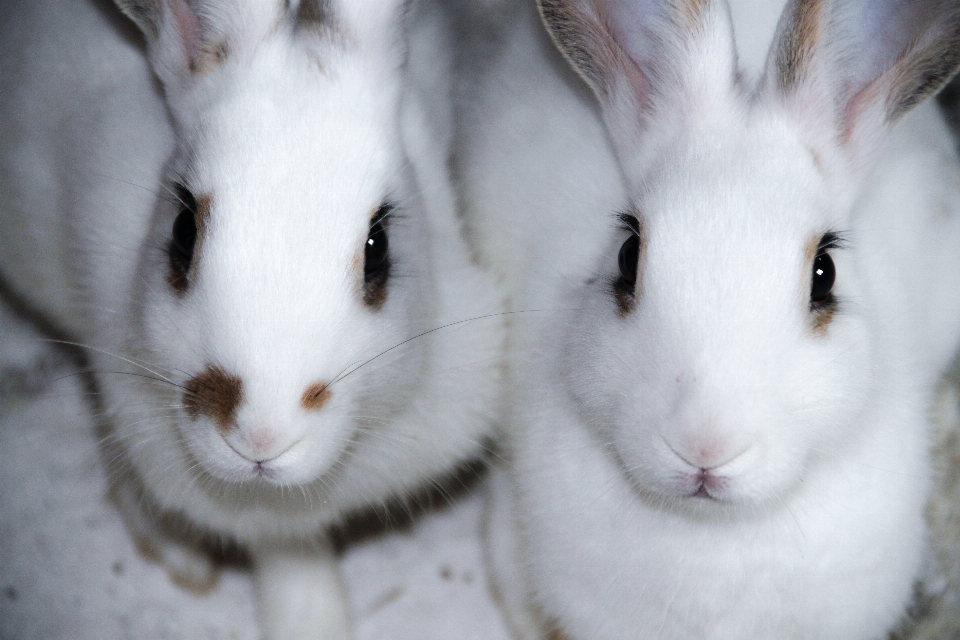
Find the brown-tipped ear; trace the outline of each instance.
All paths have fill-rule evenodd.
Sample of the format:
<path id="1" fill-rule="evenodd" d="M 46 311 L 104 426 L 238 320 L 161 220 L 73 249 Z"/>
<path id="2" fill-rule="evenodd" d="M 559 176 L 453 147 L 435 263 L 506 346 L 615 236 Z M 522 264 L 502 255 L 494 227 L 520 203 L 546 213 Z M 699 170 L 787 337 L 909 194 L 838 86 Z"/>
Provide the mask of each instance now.
<path id="1" fill-rule="evenodd" d="M 768 61 L 767 88 L 774 89 L 806 120 L 821 129 L 832 129 L 832 135 L 847 151 L 855 165 L 867 166 L 887 131 L 904 115 L 947 83 L 960 66 L 960 3 L 956 0 L 858 0 L 854 3 L 835 0 L 791 0 L 784 11 Z"/>
<path id="2" fill-rule="evenodd" d="M 574 2 L 563 0 L 540 0 L 538 4 L 542 20 L 558 48 L 574 69 L 587 83 L 602 101 L 610 96 L 619 78 L 630 78 L 636 92 L 642 96 L 649 81 L 638 64 L 629 57 L 610 28 L 609 21 L 601 11 L 604 5 L 594 2 Z"/>
<path id="3" fill-rule="evenodd" d="M 604 119 L 622 160 L 639 146 L 638 136 L 642 136 L 654 112 L 662 112 L 699 93 L 706 95 L 720 87 L 724 92 L 732 89 L 736 71 L 731 25 L 725 8 L 719 0 L 537 0 L 542 20 L 561 52 L 594 91 L 600 103 Z M 704 80 L 706 74 L 693 72 L 695 68 L 710 71 L 711 78 Z"/>

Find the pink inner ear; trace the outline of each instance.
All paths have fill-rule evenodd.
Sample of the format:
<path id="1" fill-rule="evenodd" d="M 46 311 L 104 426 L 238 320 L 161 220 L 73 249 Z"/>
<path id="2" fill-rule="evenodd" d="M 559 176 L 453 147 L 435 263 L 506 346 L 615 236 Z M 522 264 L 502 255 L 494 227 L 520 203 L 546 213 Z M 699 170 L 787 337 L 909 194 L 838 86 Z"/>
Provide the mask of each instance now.
<path id="1" fill-rule="evenodd" d="M 180 35 L 188 61 L 188 65 L 191 69 L 199 57 L 201 40 L 200 35 L 199 23 L 192 9 L 188 6 L 184 0 L 171 0 L 170 3 L 177 23 L 178 31 Z"/>
<path id="2" fill-rule="evenodd" d="M 850 99 L 843 112 L 840 130 L 840 140 L 843 145 L 848 145 L 859 121 L 867 110 L 880 98 L 880 92 L 883 86 L 883 75 L 877 77 Z"/>

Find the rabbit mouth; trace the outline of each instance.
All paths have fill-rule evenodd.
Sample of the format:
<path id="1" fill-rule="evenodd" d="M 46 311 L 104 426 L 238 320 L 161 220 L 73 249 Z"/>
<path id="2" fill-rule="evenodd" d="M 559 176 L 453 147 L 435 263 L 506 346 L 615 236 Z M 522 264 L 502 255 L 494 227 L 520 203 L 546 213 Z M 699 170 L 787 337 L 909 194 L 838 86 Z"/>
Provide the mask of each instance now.
<path id="1" fill-rule="evenodd" d="M 274 481 L 277 475 L 276 471 L 269 465 L 269 461 L 264 462 L 257 462 L 255 463 L 252 471 L 253 475 L 267 480 Z"/>
<path id="2" fill-rule="evenodd" d="M 702 485 L 694 492 L 687 497 L 696 498 L 700 498 L 704 499 L 715 500 L 716 498 L 710 494 L 708 489 Z"/>
<path id="3" fill-rule="evenodd" d="M 706 470 L 701 470 L 693 476 L 693 481 L 695 485 L 695 489 L 691 492 L 687 494 L 687 498 L 704 499 L 720 502 L 721 500 L 720 494 L 727 488 L 728 482 L 727 478 L 713 474 Z"/>

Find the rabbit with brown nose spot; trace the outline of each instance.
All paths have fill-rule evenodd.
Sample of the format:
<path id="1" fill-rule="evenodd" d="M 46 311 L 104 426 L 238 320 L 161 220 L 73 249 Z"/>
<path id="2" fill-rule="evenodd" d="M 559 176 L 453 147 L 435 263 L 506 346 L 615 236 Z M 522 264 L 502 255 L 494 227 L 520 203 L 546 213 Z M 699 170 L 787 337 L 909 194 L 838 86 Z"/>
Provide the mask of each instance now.
<path id="1" fill-rule="evenodd" d="M 553 628 L 571 640 L 828 640 L 878 640 L 898 625 L 921 579 L 928 535 L 923 513 L 930 493 L 931 404 L 936 383 L 956 353 L 960 334 L 960 165 L 941 115 L 927 99 L 960 67 L 960 3 L 955 0 L 790 0 L 775 32 L 737 32 L 739 42 L 765 38 L 766 69 L 756 83 L 739 67 L 729 7 L 724 0 L 539 0 L 539 12 L 523 2 L 491 19 L 496 33 L 484 62 L 464 68 L 469 81 L 463 141 L 466 208 L 486 260 L 500 269 L 515 309 L 548 310 L 520 316 L 512 329 L 505 471 L 499 477 L 489 536 L 500 589 L 519 635 L 534 638 Z M 757 3 L 732 1 L 733 16 Z"/>
<path id="2" fill-rule="evenodd" d="M 119 8 L 98 0 L 25 0 L 3 12 L 0 39 L 0 272 L 8 286 L 86 349 L 109 420 L 108 455 L 118 498 L 133 535 L 181 580 L 201 587 L 211 578 L 209 561 L 169 531 L 168 524 L 245 546 L 253 559 L 266 637 L 281 640 L 349 638 L 351 624 L 327 530 L 349 514 L 421 487 L 468 460 L 480 458 L 495 415 L 502 330 L 494 281 L 473 263 L 461 237 L 447 165 L 451 125 L 447 89 L 448 31 L 439 2 L 309 0 L 118 0 Z"/>

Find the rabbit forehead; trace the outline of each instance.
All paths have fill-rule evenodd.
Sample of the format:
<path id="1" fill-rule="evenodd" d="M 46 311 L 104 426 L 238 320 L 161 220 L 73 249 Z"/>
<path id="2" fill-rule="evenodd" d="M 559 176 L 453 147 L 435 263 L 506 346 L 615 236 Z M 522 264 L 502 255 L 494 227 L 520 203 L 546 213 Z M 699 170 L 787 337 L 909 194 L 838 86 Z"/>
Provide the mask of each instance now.
<path id="1" fill-rule="evenodd" d="M 212 316 L 211 326 L 232 325 L 226 343 L 269 346 L 271 358 L 287 349 L 298 355 L 307 343 L 327 342 L 331 335 L 343 336 L 347 326 L 360 338 L 369 313 L 361 309 L 357 265 L 373 214 L 384 200 L 402 190 L 402 155 L 395 133 L 393 110 L 384 104 L 389 85 L 380 92 L 346 74 L 326 78 L 315 69 L 287 68 L 268 78 L 252 74 L 226 91 L 197 124 L 185 158 L 185 181 L 197 196 L 210 198 L 209 221 L 197 267 L 199 295 L 193 301 L 198 313 Z"/>
<path id="2" fill-rule="evenodd" d="M 643 219 L 647 248 L 643 297 L 659 296 L 688 307 L 683 311 L 696 319 L 696 309 L 708 304 L 725 318 L 757 317 L 764 308 L 775 318 L 793 306 L 803 309 L 807 252 L 812 238 L 837 226 L 831 208 L 825 205 L 825 183 L 809 151 L 787 126 L 772 119 L 726 130 L 692 131 L 663 158 L 648 180 L 649 187 L 636 200 Z"/>
<path id="3" fill-rule="evenodd" d="M 380 83 L 375 87 L 369 81 L 346 72 L 329 79 L 312 70 L 290 65 L 275 73 L 267 68 L 235 84 L 205 114 L 195 128 L 184 159 L 186 176 L 194 192 L 212 197 L 215 225 L 235 224 L 249 228 L 290 224 L 303 227 L 304 233 L 322 223 L 326 235 L 336 235 L 338 229 L 351 236 L 367 227 L 372 212 L 397 186 L 403 161 L 397 133 L 396 104 L 390 97 L 392 86 Z"/>

